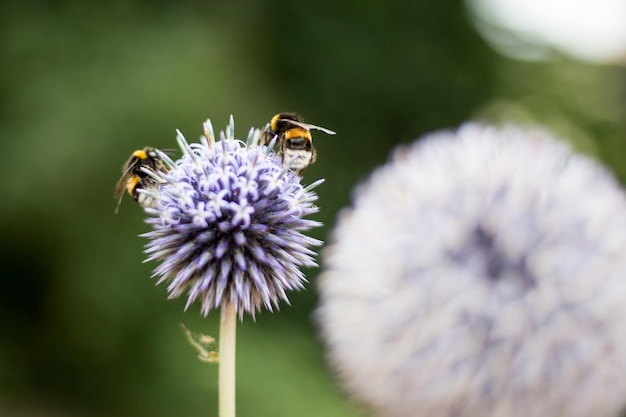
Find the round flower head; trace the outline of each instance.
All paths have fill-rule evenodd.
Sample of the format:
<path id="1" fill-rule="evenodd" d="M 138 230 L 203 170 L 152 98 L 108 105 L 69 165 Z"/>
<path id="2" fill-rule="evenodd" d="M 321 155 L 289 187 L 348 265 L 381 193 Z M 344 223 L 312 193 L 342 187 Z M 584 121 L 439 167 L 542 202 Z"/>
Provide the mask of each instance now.
<path id="1" fill-rule="evenodd" d="M 330 361 L 347 391 L 379 415 L 398 417 L 616 417 L 626 396 L 626 199 L 612 175 L 592 160 L 578 155 L 546 133 L 466 124 L 455 132 L 436 133 L 397 153 L 389 164 L 377 170 L 356 192 L 353 208 L 343 213 L 335 230 L 332 244 L 324 251 L 324 271 L 319 280 L 320 304 L 317 315 Z"/>
<path id="2" fill-rule="evenodd" d="M 206 137 L 201 139 L 201 143 L 188 144 L 179 131 L 177 140 L 184 155 L 175 163 L 164 154 L 160 154 L 168 167 L 168 171 L 153 174 L 161 184 L 155 197 L 157 201 L 156 207 L 145 209 L 150 216 L 147 220 L 154 230 L 142 235 L 149 239 L 145 252 L 149 255 L 146 261 L 157 260 L 161 262 L 152 275 L 160 277 L 158 284 L 167 280 L 170 299 L 187 292 L 187 307 L 197 300 L 201 302 L 201 311 L 206 316 L 210 310 L 232 302 L 242 319 L 244 311 L 253 315 L 263 306 L 271 311 L 281 298 L 288 302 L 286 291 L 301 288 L 306 280 L 299 267 L 316 265 L 310 247 L 322 244 L 319 240 L 306 236 L 302 232 L 321 224 L 303 217 L 319 211 L 313 203 L 317 198 L 311 190 L 323 181 L 318 181 L 307 187 L 300 185 L 301 178 L 287 167 L 283 167 L 280 158 L 268 147 L 259 145 L 259 130 L 251 131 L 246 144 L 233 137 L 233 119 L 219 142 L 215 142 L 210 121 L 205 124 Z"/>

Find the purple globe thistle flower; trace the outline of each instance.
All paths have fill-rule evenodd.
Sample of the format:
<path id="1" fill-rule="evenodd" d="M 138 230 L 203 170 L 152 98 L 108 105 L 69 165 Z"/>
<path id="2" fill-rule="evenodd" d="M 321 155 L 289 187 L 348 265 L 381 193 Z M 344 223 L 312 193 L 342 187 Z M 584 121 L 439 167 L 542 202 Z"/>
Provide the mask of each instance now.
<path id="1" fill-rule="evenodd" d="M 279 156 L 268 147 L 259 144 L 259 130 L 251 130 L 247 143 L 234 139 L 234 125 L 232 118 L 225 135 L 222 131 L 220 141 L 215 142 L 210 121 L 205 122 L 206 136 L 198 143 L 189 144 L 179 131 L 177 140 L 184 155 L 174 163 L 166 154 L 160 153 L 168 168 L 167 172 L 152 173 L 160 184 L 157 194 L 151 196 L 157 199 L 156 207 L 145 209 L 150 217 L 145 221 L 152 226 L 152 231 L 141 235 L 149 239 L 145 251 L 148 255 L 147 261 L 161 261 L 152 275 L 160 277 L 157 283 L 167 282 L 170 299 L 187 292 L 186 308 L 196 301 L 201 301 L 201 313 L 206 316 L 210 310 L 232 303 L 242 320 L 244 311 L 253 315 L 263 306 L 270 310 L 278 306 L 279 299 L 288 302 L 286 291 L 302 288 L 306 279 L 300 268 L 316 266 L 310 247 L 319 245 L 323 242 L 301 233 L 321 224 L 303 217 L 318 212 L 318 207 L 313 204 L 318 198 L 312 189 L 324 181 L 319 180 L 306 187 L 301 184 L 301 178 L 288 167 L 284 167 Z"/>
<path id="2" fill-rule="evenodd" d="M 356 192 L 353 208 L 343 213 L 335 230 L 332 243 L 324 252 L 324 271 L 319 280 L 320 304 L 317 315 L 328 352 L 328 357 L 346 391 L 379 415 L 395 417 L 616 417 L 626 399 L 626 197 L 611 173 L 592 160 L 578 154 L 546 133 L 512 128 L 501 129 L 467 124 L 455 132 L 437 133 L 397 152 L 390 163 L 376 171 Z"/>

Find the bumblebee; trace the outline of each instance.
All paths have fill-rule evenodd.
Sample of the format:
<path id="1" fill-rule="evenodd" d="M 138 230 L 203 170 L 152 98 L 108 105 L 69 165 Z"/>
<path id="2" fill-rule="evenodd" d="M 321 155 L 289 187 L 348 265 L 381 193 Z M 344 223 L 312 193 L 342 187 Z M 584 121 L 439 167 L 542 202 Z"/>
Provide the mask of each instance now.
<path id="1" fill-rule="evenodd" d="M 115 186 L 114 193 L 114 197 L 118 202 L 115 212 L 117 212 L 125 191 L 144 208 L 149 207 L 154 207 L 156 200 L 152 197 L 138 191 L 143 189 L 155 193 L 157 190 L 158 181 L 140 168 L 144 167 L 154 172 L 168 172 L 156 149 L 149 147 L 142 148 L 144 149 L 134 151 L 122 168 L 122 175 Z"/>
<path id="2" fill-rule="evenodd" d="M 275 137 L 280 148 L 280 153 L 283 159 L 283 163 L 287 162 L 300 175 L 305 171 L 308 166 L 316 161 L 317 153 L 313 145 L 312 138 L 310 130 L 319 130 L 329 135 L 334 135 L 336 132 L 314 125 L 304 123 L 302 117 L 295 113 L 285 112 L 274 115 L 270 122 L 262 132 L 264 142 L 267 146 Z"/>

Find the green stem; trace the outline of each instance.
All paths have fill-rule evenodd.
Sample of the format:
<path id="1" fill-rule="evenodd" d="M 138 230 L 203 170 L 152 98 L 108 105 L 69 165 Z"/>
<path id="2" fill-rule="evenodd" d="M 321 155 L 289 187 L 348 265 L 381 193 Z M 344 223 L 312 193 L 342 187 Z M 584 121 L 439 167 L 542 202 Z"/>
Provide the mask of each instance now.
<path id="1" fill-rule="evenodd" d="M 229 303 L 222 308 L 219 343 L 219 369 L 218 373 L 219 393 L 219 417 L 235 417 L 235 372 L 236 332 L 237 316 L 234 304 Z"/>

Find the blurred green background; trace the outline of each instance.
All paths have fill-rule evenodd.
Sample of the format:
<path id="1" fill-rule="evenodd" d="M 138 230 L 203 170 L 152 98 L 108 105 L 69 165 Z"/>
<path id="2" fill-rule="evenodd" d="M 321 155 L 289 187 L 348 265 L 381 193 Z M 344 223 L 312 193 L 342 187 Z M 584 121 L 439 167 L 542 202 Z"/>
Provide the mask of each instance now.
<path id="1" fill-rule="evenodd" d="M 0 13 L 0 135 L 4 173 L 0 177 L 0 416 L 152 416 L 216 416 L 217 367 L 198 362 L 177 325 L 182 321 L 192 330 L 217 335 L 217 313 L 201 319 L 197 305 L 183 314 L 184 300 L 166 300 L 166 289 L 149 279 L 154 264 L 142 264 L 144 240 L 137 235 L 147 230 L 141 210 L 126 196 L 116 216 L 112 190 L 129 152 L 147 145 L 174 149 L 176 127 L 192 141 L 200 136 L 204 119 L 211 118 L 216 129 L 222 129 L 233 113 L 238 136 L 245 137 L 250 126 L 262 127 L 278 111 L 298 111 L 309 122 L 338 131 L 336 136 L 314 135 L 320 158 L 305 174 L 305 182 L 327 178 L 318 190 L 321 213 L 314 217 L 326 225 L 312 234 L 327 241 L 338 210 L 350 203 L 351 189 L 387 157 L 392 148 L 432 130 L 453 127 L 469 119 L 543 124 L 571 140 L 575 147 L 604 161 L 622 181 L 626 180 L 626 82 L 624 66 L 578 62 L 555 50 L 543 61 L 520 61 L 498 54 L 477 34 L 467 5 L 460 0 L 424 1 L 237 1 L 113 2 L 52 1 L 1 2 Z M 313 319 L 317 270 L 310 270 L 308 291 L 291 294 L 292 305 L 283 305 L 280 312 L 258 314 L 256 322 L 247 317 L 238 330 L 238 416 L 362 416 L 358 408 L 343 398 L 326 366 Z"/>

